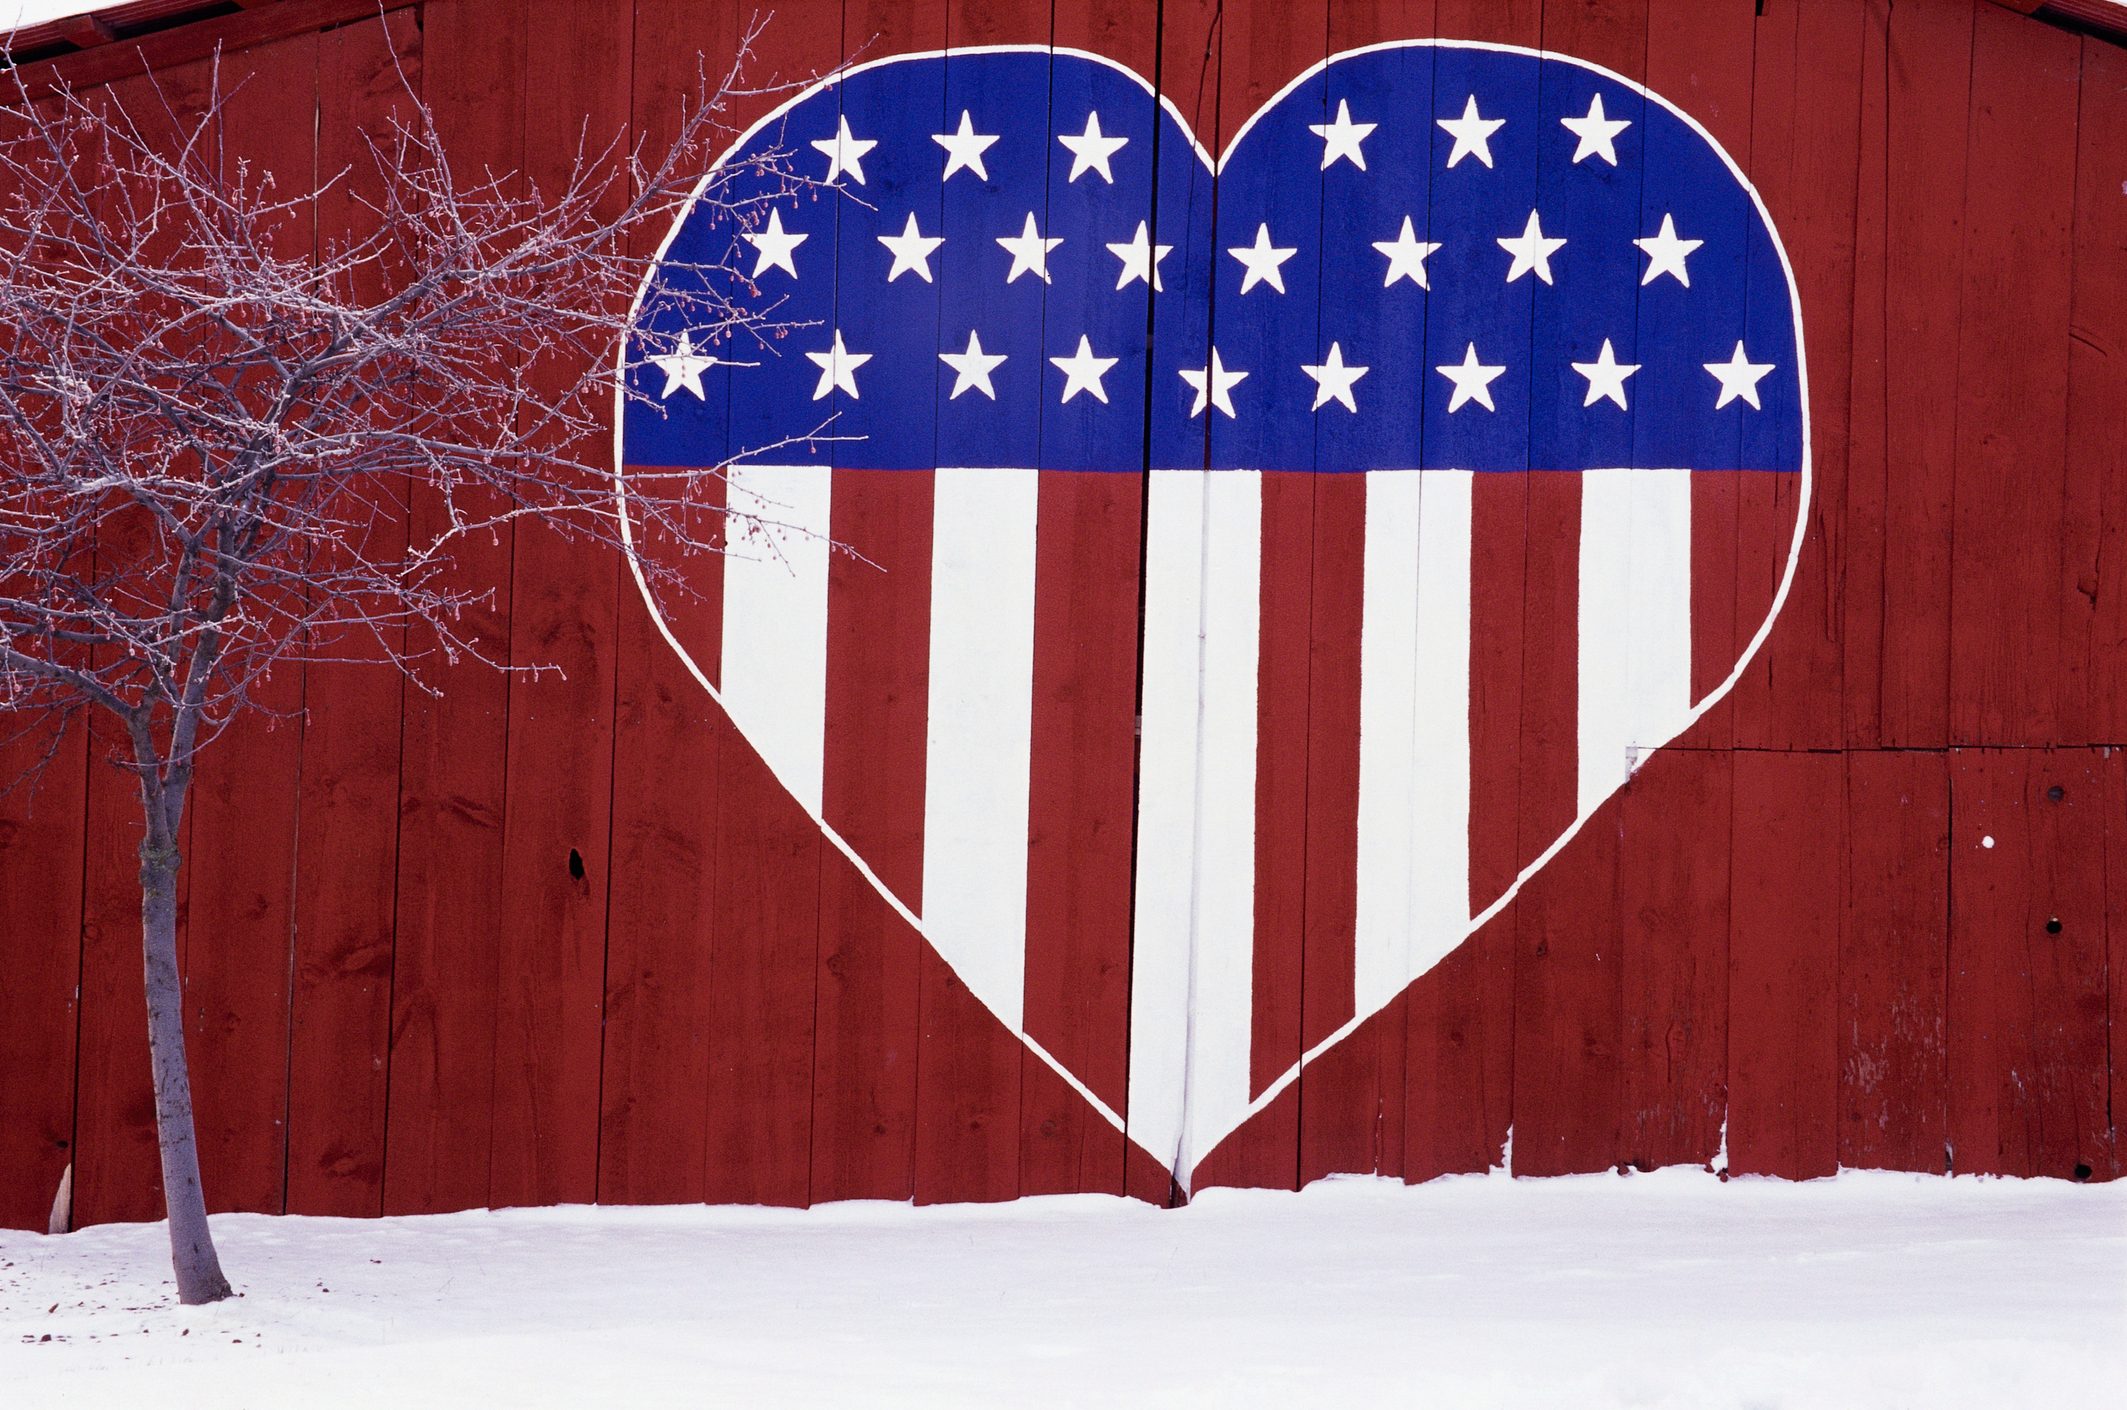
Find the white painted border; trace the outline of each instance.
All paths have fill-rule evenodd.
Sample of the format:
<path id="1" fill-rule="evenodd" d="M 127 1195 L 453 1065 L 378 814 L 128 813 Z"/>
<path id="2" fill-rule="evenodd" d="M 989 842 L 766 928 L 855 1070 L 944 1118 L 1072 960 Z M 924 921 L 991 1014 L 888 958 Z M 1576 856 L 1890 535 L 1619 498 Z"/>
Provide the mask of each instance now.
<path id="1" fill-rule="evenodd" d="M 1567 63 L 1607 79 L 1663 107 L 1707 143 L 1750 197 L 1786 275 L 1792 313 L 1801 419 L 1801 487 L 1787 560 L 1771 606 L 1724 681 L 1693 708 L 1678 728 L 1679 735 L 1731 692 L 1768 637 L 1791 591 L 1809 518 L 1813 487 L 1809 389 L 1799 293 L 1790 259 L 1762 196 L 1727 151 L 1697 119 L 1642 84 L 1601 65 L 1567 54 L 1506 44 L 1434 38 L 1390 41 L 1333 54 L 1297 75 L 1251 114 L 1220 156 L 1211 155 L 1180 108 L 1134 70 L 1105 56 L 1074 48 L 1032 45 L 1004 45 L 925 51 L 888 56 L 851 66 L 808 87 L 759 118 L 712 163 L 663 239 L 629 312 L 631 324 L 662 260 L 716 171 L 760 132 L 815 95 L 855 75 L 888 64 L 991 53 L 1031 53 L 1084 59 L 1127 77 L 1163 106 L 1214 177 L 1232 160 L 1259 119 L 1293 91 L 1339 62 L 1364 54 L 1414 48 L 1472 49 L 1523 55 Z M 626 395 L 616 390 L 614 473 L 621 531 L 638 588 L 658 630 L 702 688 L 723 708 L 723 699 L 658 610 L 635 551 L 627 508 L 622 453 Z M 1581 812 L 1538 857 L 1529 862 L 1496 900 L 1471 920 L 1463 941 L 1498 914 L 1582 830 L 1593 810 Z M 1360 1013 L 1316 1044 L 1251 1102 L 1220 1140 L 1272 1102 L 1306 1067 L 1354 1031 L 1372 1013 Z M 931 943 L 922 922 L 881 880 L 854 848 L 816 812 L 822 835 L 844 855 L 906 922 Z M 998 1016 L 1027 1046 L 1119 1131 L 1128 1131 L 1124 1119 L 1019 1026 Z M 626 376 L 627 348 L 616 353 L 616 379 Z M 1216 1147 L 1216 1141 L 1194 1157 L 1197 1164 Z"/>

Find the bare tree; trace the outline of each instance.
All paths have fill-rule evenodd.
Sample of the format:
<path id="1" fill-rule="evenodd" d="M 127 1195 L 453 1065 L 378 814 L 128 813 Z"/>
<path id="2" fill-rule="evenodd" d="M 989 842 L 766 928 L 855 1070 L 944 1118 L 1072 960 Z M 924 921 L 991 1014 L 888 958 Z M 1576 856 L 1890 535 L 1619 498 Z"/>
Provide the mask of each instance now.
<path id="1" fill-rule="evenodd" d="M 739 229 L 792 181 L 779 152 L 702 177 L 728 130 L 757 23 L 720 81 L 703 80 L 675 118 L 677 138 L 659 147 L 586 133 L 558 186 L 456 163 L 410 84 L 396 118 L 367 134 L 354 167 L 290 191 L 225 147 L 220 71 L 203 100 L 182 106 L 150 84 L 152 112 L 65 90 L 0 97 L 0 710 L 26 723 L 101 709 L 117 722 L 117 763 L 136 779 L 146 832 L 139 852 L 147 1013 L 164 1193 L 180 1298 L 190 1304 L 228 1296 L 205 1214 L 186 1065 L 176 930 L 181 824 L 199 753 L 236 716 L 265 707 L 260 688 L 275 669 L 299 660 L 365 660 L 395 665 L 420 683 L 437 662 L 485 658 L 463 615 L 493 590 L 450 573 L 454 548 L 529 518 L 575 539 L 634 554 L 608 462 L 615 371 L 671 351 L 631 331 L 631 308 L 657 237 L 690 198 L 714 204 Z M 634 537 L 660 543 L 639 565 L 657 592 L 684 592 L 689 560 L 759 526 L 725 521 L 713 471 L 630 476 L 621 490 Z M 677 308 L 697 347 L 774 338 L 781 330 L 737 267 L 668 265 L 644 307 Z M 337 187 L 355 218 L 313 240 L 310 223 L 320 190 Z"/>

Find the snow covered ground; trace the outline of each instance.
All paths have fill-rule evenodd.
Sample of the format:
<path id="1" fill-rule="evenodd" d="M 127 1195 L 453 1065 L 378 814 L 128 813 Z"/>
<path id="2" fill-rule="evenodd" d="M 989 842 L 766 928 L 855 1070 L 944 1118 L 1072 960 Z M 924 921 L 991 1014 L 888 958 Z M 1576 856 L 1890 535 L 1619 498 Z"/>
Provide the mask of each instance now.
<path id="1" fill-rule="evenodd" d="M 1419 1404 L 1444 1407 L 1992 1407 L 2119 1404 L 2127 1378 L 2127 1187 L 1852 1173 L 1803 1186 L 1679 1171 L 1552 1180 L 1326 1181 L 1299 1194 L 1213 1191 L 1179 1212 L 1100 1197 L 1049 1197 L 1000 1206 L 835 1205 L 804 1212 L 735 1208 L 569 1208 L 366 1221 L 224 1215 L 215 1221 L 225 1261 L 244 1298 L 205 1310 L 172 1305 L 160 1225 L 102 1227 L 60 1238 L 0 1233 L 0 1403 L 10 1406 L 423 1407 L 760 1404 L 921 1405 Z"/>

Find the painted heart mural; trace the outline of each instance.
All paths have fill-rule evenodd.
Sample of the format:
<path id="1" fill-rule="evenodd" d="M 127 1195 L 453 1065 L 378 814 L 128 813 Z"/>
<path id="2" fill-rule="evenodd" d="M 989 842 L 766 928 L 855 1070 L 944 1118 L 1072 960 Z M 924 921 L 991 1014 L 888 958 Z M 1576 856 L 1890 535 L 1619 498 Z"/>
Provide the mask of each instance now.
<path id="1" fill-rule="evenodd" d="M 669 467 L 724 467 L 729 501 L 755 524 L 698 572 L 706 606 L 658 617 L 667 639 L 800 804 L 995 1015 L 1186 1186 L 1208 1151 L 1507 902 L 1646 758 L 1728 691 L 1772 625 L 1798 553 L 1809 488 L 1806 388 L 1797 292 L 1766 211 L 1735 165 L 1688 116 L 1624 78 L 1568 57 L 1490 46 L 1415 41 L 1341 55 L 1299 77 L 1212 155 L 1141 77 L 1091 54 L 996 48 L 884 59 L 815 86 L 753 127 L 675 228 L 644 291 L 619 428 L 622 478 Z M 1068 1060 L 1073 997 L 1117 985 L 1112 956 L 1127 955 L 1128 1068 Z M 784 327 L 770 336 L 698 326 L 703 298 L 734 300 Z M 1567 781 L 1549 808 L 1514 783 L 1534 766 Z M 749 163 L 780 150 L 807 183 L 791 190 Z M 1738 621 L 1736 583 L 1762 565 L 1769 584 Z"/>

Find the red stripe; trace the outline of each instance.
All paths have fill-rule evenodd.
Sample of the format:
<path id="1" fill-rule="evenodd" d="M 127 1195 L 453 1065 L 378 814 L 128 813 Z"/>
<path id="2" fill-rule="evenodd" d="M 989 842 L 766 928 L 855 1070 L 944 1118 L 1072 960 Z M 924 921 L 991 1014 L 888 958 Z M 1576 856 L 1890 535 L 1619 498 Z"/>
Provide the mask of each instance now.
<path id="1" fill-rule="evenodd" d="M 1509 887 L 1520 865 L 1517 806 L 1522 730 L 1524 584 L 1529 484 L 1526 474 L 1502 473 L 1474 475 L 1472 495 L 1472 556 L 1470 666 L 1470 903 L 1472 916 L 1480 913 Z"/>
<path id="2" fill-rule="evenodd" d="M 1578 739 L 1579 553 L 1582 476 L 1570 471 L 1530 472 L 1526 533 L 1529 546 L 1525 575 L 1519 832 L 1519 866 L 1533 860 L 1575 819 L 1578 809 Z"/>
<path id="3" fill-rule="evenodd" d="M 934 481 L 928 473 L 840 469 L 833 471 L 830 537 L 848 550 L 829 557 L 822 810 L 827 821 L 911 909 L 921 909 Z M 914 1115 L 918 968 L 914 933 L 841 856 L 827 855 L 820 872 L 820 937 L 813 1079 L 812 1199 L 909 1198 Z"/>
<path id="4" fill-rule="evenodd" d="M 1359 768 L 1360 654 L 1363 619 L 1366 477 L 1357 473 L 1316 476 L 1311 607 L 1303 1040 L 1311 1049 L 1354 1016 Z M 1402 1009 L 1394 1006 L 1395 1019 L 1377 1015 L 1301 1078 L 1301 1179 L 1332 1171 L 1372 1171 L 1382 1167 L 1389 1138 L 1381 1118 L 1391 1105 L 1400 1119 L 1403 1054 Z M 1401 1169 L 1401 1125 L 1394 1135 L 1394 1168 Z"/>
<path id="5" fill-rule="evenodd" d="M 1735 472 L 1699 472 L 1691 475 L 1691 698 L 1695 706 L 1720 686 L 1732 669 L 1738 649 L 1736 545 L 1739 479 Z M 1710 745 L 1727 742 L 1733 735 L 1733 706 L 1725 700 L 1708 711 L 1695 730 L 1697 741 Z"/>
<path id="6" fill-rule="evenodd" d="M 1310 611 L 1305 877 L 1304 1046 L 1312 1047 L 1350 1019 L 1354 1014 L 1357 829 L 1359 780 L 1360 654 L 1363 609 L 1366 478 L 1356 473 L 1315 476 Z"/>
<path id="7" fill-rule="evenodd" d="M 1024 1026 L 1027 1032 L 1114 1109 L 1122 1112 L 1127 1094 L 1136 681 L 1121 665 L 1137 660 L 1143 478 L 1133 475 L 1053 471 L 1040 474 L 1035 602 Z M 1029 1062 L 1024 1083 L 1022 1167 L 1026 1192 L 1118 1188 L 1123 1176 L 1122 1136 L 1041 1065 Z"/>
<path id="8" fill-rule="evenodd" d="M 1250 1088 L 1252 1097 L 1296 1063 L 1303 1047 L 1301 1009 L 1306 916 L 1310 629 L 1315 476 L 1308 472 L 1266 472 L 1261 475 L 1262 520 L 1255 833 L 1255 923 Z"/>

